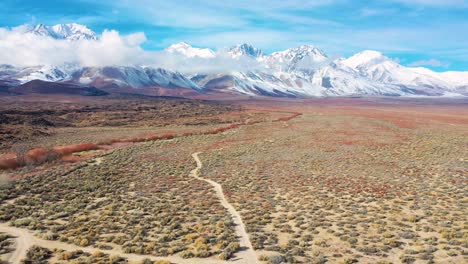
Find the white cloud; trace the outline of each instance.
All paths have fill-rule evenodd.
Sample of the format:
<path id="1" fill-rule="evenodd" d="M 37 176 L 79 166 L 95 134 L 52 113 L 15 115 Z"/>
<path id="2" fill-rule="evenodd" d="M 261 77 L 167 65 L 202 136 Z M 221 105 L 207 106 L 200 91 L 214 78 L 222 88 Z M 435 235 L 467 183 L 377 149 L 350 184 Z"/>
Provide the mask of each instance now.
<path id="1" fill-rule="evenodd" d="M 248 30 L 236 31 L 225 31 L 217 33 L 202 34 L 198 34 L 190 36 L 183 36 L 190 42 L 202 46 L 229 47 L 236 44 L 247 43 L 259 47 L 268 46 L 272 43 L 282 43 L 287 39 L 289 34 L 284 32 L 271 30 L 264 30 L 246 29 Z"/>
<path id="2" fill-rule="evenodd" d="M 259 69 L 265 66 L 255 60 L 247 57 L 243 57 L 238 59 L 234 59 L 227 54 L 226 50 L 218 50 L 218 56 L 211 58 L 204 58 L 196 57 L 188 58 L 182 55 L 174 54 L 170 54 L 166 52 L 157 52 L 154 57 L 157 62 L 152 66 L 160 67 L 189 74 L 196 73 L 217 73 L 222 72 L 243 71 Z"/>
<path id="3" fill-rule="evenodd" d="M 145 34 L 141 32 L 123 36 L 116 31 L 105 31 L 100 35 L 99 40 L 87 40 L 71 41 L 54 39 L 50 37 L 40 36 L 25 32 L 25 27 L 17 27 L 11 30 L 0 28 L 0 64 L 7 64 L 20 67 L 44 65 L 61 65 L 67 63 L 77 64 L 83 66 L 97 67 L 106 66 L 148 66 L 159 67 L 188 73 L 197 72 L 219 72 L 220 68 L 226 71 L 237 71 L 243 69 L 255 69 L 261 66 L 255 60 L 246 58 L 241 61 L 232 59 L 224 50 L 218 51 L 218 56 L 214 58 L 188 58 L 179 54 L 170 54 L 165 51 L 145 51 L 141 46 L 146 40 Z"/>
<path id="4" fill-rule="evenodd" d="M 365 7 L 360 10 L 360 15 L 363 17 L 369 17 L 376 16 L 387 15 L 398 11 L 394 10 L 396 9 L 386 8 L 371 8 Z"/>
<path id="5" fill-rule="evenodd" d="M 467 0 L 392 0 L 390 1 L 401 3 L 410 6 L 425 6 L 442 7 L 447 6 L 462 7 L 466 7 L 468 4 Z"/>
<path id="6" fill-rule="evenodd" d="M 436 59 L 430 59 L 426 60 L 420 60 L 409 64 L 408 66 L 413 67 L 425 66 L 440 67 L 447 67 L 450 65 L 447 63 L 443 62 Z"/>
<path id="7" fill-rule="evenodd" d="M 64 63 L 77 63 L 86 66 L 121 65 L 128 65 L 139 64 L 145 52 L 140 46 L 146 39 L 143 33 L 139 33 L 122 36 L 116 31 L 104 31 L 98 41 L 87 40 L 73 41 L 59 40 L 47 37 L 24 33 L 24 27 L 17 27 L 11 30 L 0 28 L 0 61 L 1 64 L 8 64 L 18 66 L 57 65 Z"/>

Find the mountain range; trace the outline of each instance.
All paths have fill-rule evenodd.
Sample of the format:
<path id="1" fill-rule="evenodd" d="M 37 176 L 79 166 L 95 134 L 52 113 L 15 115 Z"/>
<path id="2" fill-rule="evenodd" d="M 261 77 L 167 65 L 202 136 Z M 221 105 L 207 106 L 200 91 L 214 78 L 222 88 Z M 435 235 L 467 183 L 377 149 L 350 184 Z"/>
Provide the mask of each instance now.
<path id="1" fill-rule="evenodd" d="M 240 44 L 224 50 L 215 51 L 207 48 L 195 48 L 184 41 L 170 46 L 162 52 L 168 55 L 183 58 L 184 70 L 189 66 L 191 72 L 179 70 L 176 65 L 169 68 L 158 65 L 137 65 L 133 66 L 113 65 L 102 67 L 89 67 L 72 63 L 64 63 L 60 65 L 39 65 L 31 67 L 17 67 L 10 65 L 0 65 L 0 82 L 11 86 L 23 84 L 35 80 L 96 87 L 103 90 L 110 89 L 125 89 L 140 92 L 150 88 L 181 89 L 188 89 L 198 93 L 238 93 L 253 96 L 261 95 L 268 96 L 300 97 L 317 96 L 468 96 L 468 72 L 435 72 L 429 69 L 420 67 L 416 68 L 403 66 L 378 51 L 363 51 L 348 58 L 330 58 L 319 48 L 309 45 L 305 45 L 269 54 L 248 44 Z M 41 25 L 22 28 L 22 34 L 32 34 L 64 41 L 99 41 L 99 36 L 87 27 L 79 24 L 64 24 L 51 26 Z M 235 66 L 230 68 L 222 67 L 218 69 L 204 70 L 200 65 L 216 61 Z"/>

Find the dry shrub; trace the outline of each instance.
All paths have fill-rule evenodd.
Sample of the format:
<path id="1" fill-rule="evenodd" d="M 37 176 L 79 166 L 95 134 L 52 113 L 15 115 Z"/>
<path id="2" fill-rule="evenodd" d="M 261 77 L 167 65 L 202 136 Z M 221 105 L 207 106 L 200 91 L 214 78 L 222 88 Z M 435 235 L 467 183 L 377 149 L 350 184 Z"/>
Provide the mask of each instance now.
<path id="1" fill-rule="evenodd" d="M 19 166 L 25 166 L 26 164 L 26 154 L 30 148 L 25 144 L 18 144 L 12 147 L 12 149 L 13 151 L 16 156 L 16 162 L 17 162 Z"/>
<path id="2" fill-rule="evenodd" d="M 166 260 L 158 260 L 153 263 L 155 264 L 171 264 L 171 262 Z"/>
<path id="3" fill-rule="evenodd" d="M 0 158 L 0 169 L 14 169 L 22 166 L 29 165 L 38 165 L 50 161 L 57 159 L 60 155 L 59 151 L 40 148 L 36 148 L 26 152 L 23 154 L 14 154 L 4 155 L 3 158 Z"/>

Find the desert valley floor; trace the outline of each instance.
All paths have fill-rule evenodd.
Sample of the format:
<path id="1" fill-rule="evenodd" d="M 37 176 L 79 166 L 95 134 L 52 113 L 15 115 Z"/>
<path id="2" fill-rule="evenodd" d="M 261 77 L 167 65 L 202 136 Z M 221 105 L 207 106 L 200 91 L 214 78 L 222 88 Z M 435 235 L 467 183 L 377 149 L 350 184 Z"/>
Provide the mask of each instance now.
<path id="1" fill-rule="evenodd" d="M 259 263 L 468 263 L 468 101 L 464 99 L 342 98 L 304 99 L 242 99 L 214 101 L 141 97 L 59 97 L 0 96 L 0 263 L 84 263 Z"/>

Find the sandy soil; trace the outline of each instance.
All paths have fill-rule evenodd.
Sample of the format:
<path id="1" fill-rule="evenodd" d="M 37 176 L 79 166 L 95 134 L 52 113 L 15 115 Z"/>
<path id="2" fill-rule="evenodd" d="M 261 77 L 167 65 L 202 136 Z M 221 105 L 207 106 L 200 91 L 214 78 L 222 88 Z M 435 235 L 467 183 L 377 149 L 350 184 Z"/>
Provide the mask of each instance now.
<path id="1" fill-rule="evenodd" d="M 15 237 L 15 250 L 7 257 L 7 261 L 13 264 L 20 264 L 25 257 L 28 250 L 30 248 L 34 245 L 38 245 L 45 248 L 52 249 L 59 249 L 67 251 L 73 251 L 80 250 L 92 254 L 96 252 L 102 252 L 114 256 L 118 256 L 126 258 L 132 263 L 139 263 L 145 259 L 150 259 L 154 261 L 159 260 L 167 260 L 172 263 L 181 264 L 217 264 L 226 263 L 228 262 L 213 258 L 202 259 L 198 258 L 188 259 L 183 259 L 177 256 L 163 257 L 156 257 L 149 255 L 126 254 L 119 250 L 114 249 L 112 250 L 103 250 L 91 247 L 82 247 L 57 241 L 51 241 L 38 238 L 30 230 L 10 226 L 5 223 L 0 223 L 0 232 L 7 233 Z M 234 262 L 237 263 L 256 263 L 254 262 Z"/>

